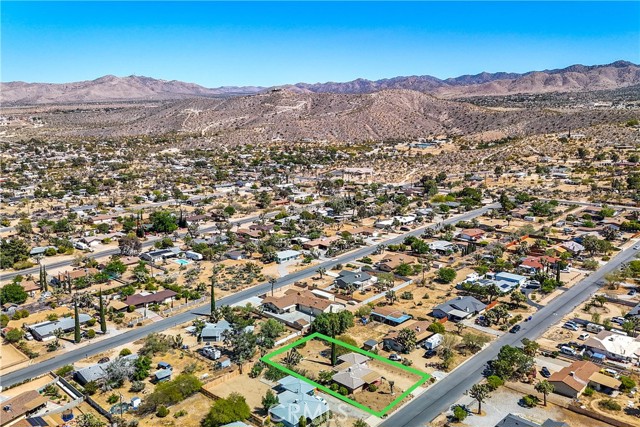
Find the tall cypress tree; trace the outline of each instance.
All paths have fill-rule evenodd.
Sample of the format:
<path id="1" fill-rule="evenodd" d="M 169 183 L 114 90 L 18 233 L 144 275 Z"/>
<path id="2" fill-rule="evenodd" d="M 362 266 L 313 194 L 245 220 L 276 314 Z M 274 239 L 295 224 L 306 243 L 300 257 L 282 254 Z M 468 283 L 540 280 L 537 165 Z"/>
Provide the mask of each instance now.
<path id="1" fill-rule="evenodd" d="M 560 261 L 556 261 L 556 280 L 559 285 L 561 283 L 560 276 Z"/>
<path id="2" fill-rule="evenodd" d="M 104 305 L 101 289 L 99 292 L 99 306 L 100 324 L 101 332 L 106 335 L 107 329 L 105 314 Z"/>
<path id="3" fill-rule="evenodd" d="M 74 301 L 74 314 L 75 318 L 74 339 L 75 343 L 79 343 L 81 340 L 80 323 L 78 310 L 77 301 Z"/>
<path id="4" fill-rule="evenodd" d="M 210 316 L 213 322 L 213 320 L 216 310 L 215 291 L 215 286 L 216 282 L 215 273 L 214 274 L 211 278 L 211 295 L 210 312 Z"/>

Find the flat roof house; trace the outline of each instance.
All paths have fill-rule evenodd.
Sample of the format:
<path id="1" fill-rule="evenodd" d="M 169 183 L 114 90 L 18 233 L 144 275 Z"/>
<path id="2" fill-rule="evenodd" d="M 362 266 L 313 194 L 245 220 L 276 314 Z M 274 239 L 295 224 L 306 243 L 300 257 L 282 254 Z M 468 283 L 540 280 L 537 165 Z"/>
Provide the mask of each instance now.
<path id="1" fill-rule="evenodd" d="M 75 326 L 75 321 L 73 317 L 64 317 L 55 321 L 47 321 L 28 326 L 30 331 L 36 339 L 41 341 L 47 339 L 54 338 L 56 330 L 61 329 L 64 333 L 74 330 Z M 93 318 L 89 315 L 81 313 L 79 316 L 79 321 L 81 325 Z"/>
<path id="2" fill-rule="evenodd" d="M 335 286 L 341 289 L 351 288 L 354 289 L 365 289 L 377 282 L 377 277 L 371 275 L 365 272 L 355 272 L 346 270 L 342 270 L 339 274 L 338 278 L 334 282 Z"/>
<path id="3" fill-rule="evenodd" d="M 500 272 L 495 274 L 495 280 L 500 281 L 504 281 L 513 283 L 519 286 L 523 285 L 527 282 L 527 277 L 520 275 L 507 272 Z"/>
<path id="4" fill-rule="evenodd" d="M 460 296 L 434 307 L 432 315 L 437 318 L 446 318 L 453 321 L 460 321 L 482 312 L 486 309 L 486 305 L 472 296 Z"/>
<path id="5" fill-rule="evenodd" d="M 165 249 L 157 250 L 147 252 L 140 255 L 140 258 L 147 261 L 154 262 L 154 263 L 162 260 L 175 257 L 183 251 L 177 247 L 173 247 Z"/>
<path id="6" fill-rule="evenodd" d="M 162 369 L 155 372 L 153 378 L 153 382 L 158 383 L 170 380 L 171 378 L 172 373 L 172 369 L 168 368 L 170 369 Z"/>
<path id="7" fill-rule="evenodd" d="M 412 316 L 397 309 L 390 307 L 375 307 L 369 316 L 374 320 L 391 325 L 399 325 L 411 319 Z"/>
<path id="8" fill-rule="evenodd" d="M 217 323 L 206 323 L 201 333 L 201 337 L 202 341 L 209 342 L 222 342 L 224 338 L 223 337 L 224 332 L 233 329 L 231 325 L 227 320 L 222 320 Z M 250 325 L 245 328 L 245 331 L 253 331 L 255 326 Z"/>
<path id="9" fill-rule="evenodd" d="M 285 251 L 280 251 L 276 252 L 276 262 L 279 263 L 287 262 L 288 261 L 297 259 L 302 255 L 301 252 L 293 250 L 283 250 Z"/>
<path id="10" fill-rule="evenodd" d="M 637 362 L 640 358 L 640 341 L 636 338 L 618 334 L 605 330 L 587 339 L 584 344 L 590 353 L 597 353 L 605 355 L 608 359 L 626 362 Z"/>
<path id="11" fill-rule="evenodd" d="M 135 294 L 127 297 L 125 302 L 128 306 L 143 307 L 149 304 L 159 304 L 171 302 L 177 294 L 175 291 L 169 290 L 163 290 L 154 293 L 144 294 Z"/>

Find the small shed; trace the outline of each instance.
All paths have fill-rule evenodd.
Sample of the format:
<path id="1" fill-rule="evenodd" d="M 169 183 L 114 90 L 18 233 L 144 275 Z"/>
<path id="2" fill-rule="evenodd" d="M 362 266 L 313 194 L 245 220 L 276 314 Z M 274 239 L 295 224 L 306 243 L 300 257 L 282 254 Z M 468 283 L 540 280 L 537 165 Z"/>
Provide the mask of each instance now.
<path id="1" fill-rule="evenodd" d="M 379 343 L 376 340 L 372 339 L 368 339 L 370 340 L 366 340 L 363 345 L 363 349 L 369 351 L 378 349 L 378 347 Z"/>
<path id="2" fill-rule="evenodd" d="M 218 368 L 223 369 L 231 366 L 231 360 L 226 356 L 222 356 L 218 361 Z"/>
<path id="3" fill-rule="evenodd" d="M 153 378 L 154 382 L 159 383 L 165 381 L 167 381 L 171 379 L 172 371 L 171 369 L 163 369 L 156 371 Z"/>

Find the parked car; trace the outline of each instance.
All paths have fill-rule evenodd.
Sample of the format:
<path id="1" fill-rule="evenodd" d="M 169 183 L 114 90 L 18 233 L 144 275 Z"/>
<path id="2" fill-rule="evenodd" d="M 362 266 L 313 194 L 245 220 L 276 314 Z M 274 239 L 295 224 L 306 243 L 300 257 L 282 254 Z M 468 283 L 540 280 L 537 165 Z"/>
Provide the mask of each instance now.
<path id="1" fill-rule="evenodd" d="M 102 364 L 105 363 L 106 363 L 110 361 L 109 357 L 104 357 L 100 359 L 99 358 L 98 363 Z"/>
<path id="2" fill-rule="evenodd" d="M 426 351 L 423 357 L 427 358 L 428 359 L 434 357 L 437 353 L 437 351 L 432 349 L 427 351 Z"/>
<path id="3" fill-rule="evenodd" d="M 579 353 L 576 350 L 570 347 L 566 346 L 562 346 L 560 349 L 560 352 L 567 355 L 575 356 Z"/>
<path id="4" fill-rule="evenodd" d="M 633 249 L 636 250 L 640 250 L 640 245 L 637 245 L 633 246 Z"/>
<path id="5" fill-rule="evenodd" d="M 393 353 L 389 355 L 388 359 L 394 361 L 402 361 L 402 358 L 397 354 Z"/>
<path id="6" fill-rule="evenodd" d="M 547 367 L 542 367 L 541 371 L 540 371 L 542 376 L 546 378 L 549 378 L 551 375 L 551 373 Z"/>
<path id="7" fill-rule="evenodd" d="M 583 340 L 583 341 L 588 339 L 590 335 L 589 333 L 582 333 L 578 338 L 579 340 Z"/>
<path id="8" fill-rule="evenodd" d="M 628 293 L 628 295 L 632 296 L 636 295 L 637 292 L 636 289 L 631 289 Z"/>
<path id="9" fill-rule="evenodd" d="M 605 368 L 600 371 L 600 372 L 605 375 L 616 378 L 618 378 L 619 374 L 618 371 L 615 370 L 610 368 Z"/>
<path id="10" fill-rule="evenodd" d="M 517 324 L 510 329 L 510 333 L 516 333 L 520 331 L 521 329 L 521 325 Z"/>
<path id="11" fill-rule="evenodd" d="M 615 323 L 619 325 L 623 325 L 626 321 L 623 317 L 613 317 L 611 320 L 612 323 Z"/>
<path id="12" fill-rule="evenodd" d="M 568 330 L 578 331 L 579 329 L 579 327 L 575 324 L 570 322 L 566 322 L 563 326 L 564 329 L 570 329 Z"/>

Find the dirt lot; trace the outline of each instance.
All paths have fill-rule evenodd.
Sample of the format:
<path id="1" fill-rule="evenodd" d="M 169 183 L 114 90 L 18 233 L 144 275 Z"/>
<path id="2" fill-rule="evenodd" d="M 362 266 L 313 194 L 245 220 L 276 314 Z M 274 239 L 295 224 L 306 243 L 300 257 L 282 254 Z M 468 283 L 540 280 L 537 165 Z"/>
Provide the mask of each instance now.
<path id="1" fill-rule="evenodd" d="M 225 398 L 234 392 L 238 393 L 244 396 L 248 404 L 252 411 L 262 415 L 264 415 L 262 409 L 262 399 L 266 393 L 266 392 L 272 388 L 258 379 L 253 379 L 249 378 L 248 374 L 242 374 L 222 384 L 214 386 L 205 385 L 205 389 L 209 391 L 218 397 Z"/>
<path id="2" fill-rule="evenodd" d="M 165 427 L 176 426 L 198 426 L 202 420 L 210 410 L 213 400 L 200 393 L 196 394 L 175 405 L 171 406 L 169 416 L 163 418 L 159 418 L 153 414 L 139 419 L 140 426 L 145 427 L 152 427 L 161 426 Z M 173 415 L 182 410 L 187 411 L 186 415 L 176 418 Z"/>
<path id="3" fill-rule="evenodd" d="M 4 369 L 15 365 L 28 360 L 28 357 L 23 354 L 10 344 L 3 344 L 0 348 L 0 369 Z"/>

